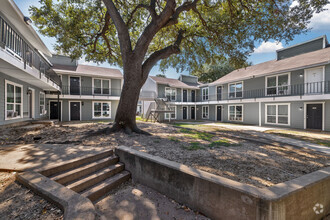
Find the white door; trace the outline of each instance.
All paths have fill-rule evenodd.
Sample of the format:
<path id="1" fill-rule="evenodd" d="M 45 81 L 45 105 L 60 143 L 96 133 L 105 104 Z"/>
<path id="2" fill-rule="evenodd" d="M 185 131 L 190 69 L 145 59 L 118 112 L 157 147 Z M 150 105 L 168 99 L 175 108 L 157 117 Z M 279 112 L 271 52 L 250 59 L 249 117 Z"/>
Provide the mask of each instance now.
<path id="1" fill-rule="evenodd" d="M 323 80 L 323 68 L 316 68 L 312 69 L 309 69 L 305 71 L 305 92 L 306 94 L 321 93 L 323 92 L 324 83 Z"/>

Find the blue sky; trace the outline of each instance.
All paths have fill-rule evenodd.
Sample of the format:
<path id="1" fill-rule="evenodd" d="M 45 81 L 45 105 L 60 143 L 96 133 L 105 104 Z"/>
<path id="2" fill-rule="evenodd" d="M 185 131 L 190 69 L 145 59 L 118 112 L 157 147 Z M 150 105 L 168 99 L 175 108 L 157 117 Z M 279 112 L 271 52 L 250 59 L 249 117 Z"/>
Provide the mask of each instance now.
<path id="1" fill-rule="evenodd" d="M 249 59 L 253 64 L 257 64 L 263 62 L 275 59 L 275 51 L 278 49 L 289 46 L 321 36 L 326 34 L 330 42 L 330 3 L 325 7 L 329 10 L 323 12 L 319 14 L 314 15 L 309 26 L 309 27 L 313 29 L 305 34 L 297 35 L 294 40 L 286 44 L 283 42 L 276 42 L 272 41 L 266 42 L 256 42 L 255 52 L 250 55 Z M 28 8 L 32 5 L 38 6 L 40 1 L 36 0 L 28 0 L 30 1 L 22 0 L 14 0 L 23 13 L 25 15 L 29 15 Z M 45 37 L 41 35 L 40 36 L 43 40 L 50 50 L 52 51 L 55 40 L 51 38 Z M 172 78 L 176 78 L 182 73 L 177 73 L 175 69 L 168 69 L 165 73 L 166 76 Z M 155 75 L 161 73 L 156 65 L 151 71 L 150 75 Z M 104 63 L 99 66 L 109 67 L 113 67 L 106 63 Z M 82 60 L 81 59 L 80 63 L 96 65 L 92 63 L 87 63 Z M 183 72 L 182 74 L 190 74 L 187 72 Z"/>

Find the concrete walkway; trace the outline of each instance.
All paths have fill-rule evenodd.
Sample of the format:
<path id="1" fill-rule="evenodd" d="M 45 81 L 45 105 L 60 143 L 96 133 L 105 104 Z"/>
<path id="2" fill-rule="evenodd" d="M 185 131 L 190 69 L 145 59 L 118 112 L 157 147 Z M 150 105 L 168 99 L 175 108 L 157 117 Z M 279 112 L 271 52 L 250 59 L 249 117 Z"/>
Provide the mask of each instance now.
<path id="1" fill-rule="evenodd" d="M 48 166 L 53 166 L 54 164 L 58 164 L 64 163 L 69 160 L 74 159 L 81 157 L 84 157 L 103 152 L 104 151 L 109 150 L 109 148 L 92 146 L 71 145 L 61 144 L 28 144 L 30 145 L 7 146 L 0 146 L 0 170 L 13 170 L 17 171 L 30 170 L 35 170 L 41 168 L 45 169 Z"/>
<path id="2" fill-rule="evenodd" d="M 236 125 L 221 123 L 206 123 L 208 124 L 203 124 L 205 125 L 216 126 L 234 130 L 246 134 L 257 136 L 261 138 L 267 139 L 281 143 L 303 148 L 318 151 L 323 153 L 330 154 L 330 149 L 329 147 L 316 144 L 300 140 L 290 138 L 277 135 L 273 134 L 265 133 L 263 132 L 270 130 L 283 130 L 283 128 L 263 127 L 256 126 L 242 125 Z"/>

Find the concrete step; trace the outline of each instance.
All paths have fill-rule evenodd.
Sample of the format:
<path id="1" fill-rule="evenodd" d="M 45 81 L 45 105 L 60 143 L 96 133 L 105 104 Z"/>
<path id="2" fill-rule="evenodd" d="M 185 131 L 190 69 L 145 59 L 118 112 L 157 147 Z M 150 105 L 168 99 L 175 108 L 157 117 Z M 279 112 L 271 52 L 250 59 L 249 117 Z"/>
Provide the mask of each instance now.
<path id="1" fill-rule="evenodd" d="M 77 181 L 65 186 L 72 190 L 76 192 L 81 192 L 105 180 L 106 179 L 111 177 L 120 172 L 124 170 L 124 164 L 120 163 L 118 163 L 105 168 L 95 173 Z"/>
<path id="2" fill-rule="evenodd" d="M 112 155 L 112 156 L 104 158 L 100 160 L 92 162 L 65 172 L 51 177 L 52 180 L 64 185 L 65 184 L 69 183 L 95 172 L 99 170 L 109 166 L 117 163 L 118 161 L 118 157 L 114 155 Z"/>
<path id="3" fill-rule="evenodd" d="M 109 150 L 91 156 L 75 159 L 68 162 L 62 163 L 64 164 L 59 165 L 39 171 L 42 175 L 49 177 L 62 172 L 76 168 L 85 164 L 93 162 L 113 155 L 113 150 Z"/>
<path id="4" fill-rule="evenodd" d="M 127 171 L 123 171 L 107 179 L 102 182 L 83 192 L 81 195 L 89 199 L 93 202 L 95 201 L 104 195 L 108 192 L 121 184 L 126 181 L 130 178 L 130 173 Z"/>

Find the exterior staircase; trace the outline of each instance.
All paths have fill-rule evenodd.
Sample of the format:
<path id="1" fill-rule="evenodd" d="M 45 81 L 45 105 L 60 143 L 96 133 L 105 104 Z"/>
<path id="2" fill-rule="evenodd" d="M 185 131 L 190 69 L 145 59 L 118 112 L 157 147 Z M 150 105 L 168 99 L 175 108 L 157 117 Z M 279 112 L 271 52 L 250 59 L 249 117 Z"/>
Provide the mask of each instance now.
<path id="1" fill-rule="evenodd" d="M 150 120 L 156 122 L 160 122 L 160 117 L 159 119 L 160 114 L 168 113 L 172 113 L 173 111 L 170 107 L 170 106 L 167 102 L 167 98 L 156 98 L 155 101 L 156 109 L 155 106 L 150 104 L 148 109 L 147 112 L 146 117 L 146 121 Z"/>
<path id="2" fill-rule="evenodd" d="M 130 179 L 130 173 L 125 170 L 124 164 L 120 163 L 118 156 L 114 155 L 113 150 L 109 150 L 98 154 L 80 159 L 39 172 L 49 178 L 59 183 L 89 199 L 94 202 L 116 187 Z"/>

